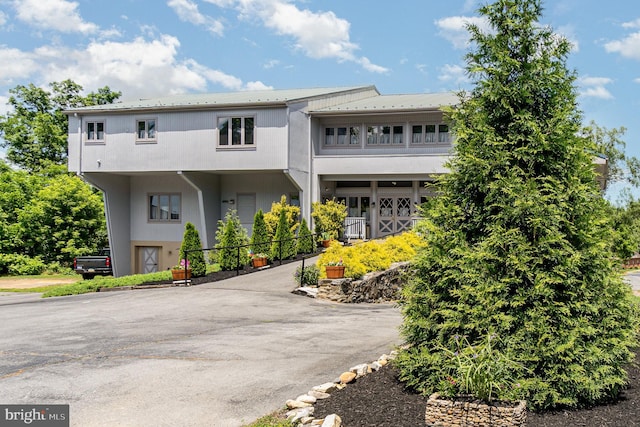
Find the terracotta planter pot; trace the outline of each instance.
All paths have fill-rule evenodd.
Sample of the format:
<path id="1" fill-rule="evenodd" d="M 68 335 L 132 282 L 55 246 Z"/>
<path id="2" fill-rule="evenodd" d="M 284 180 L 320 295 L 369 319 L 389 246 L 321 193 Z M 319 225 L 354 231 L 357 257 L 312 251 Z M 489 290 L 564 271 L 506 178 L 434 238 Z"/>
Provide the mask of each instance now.
<path id="1" fill-rule="evenodd" d="M 345 268 L 344 266 L 325 266 L 327 279 L 335 279 L 344 278 L 344 274 Z"/>
<path id="2" fill-rule="evenodd" d="M 267 265 L 267 258 L 265 257 L 256 257 L 252 258 L 252 266 L 255 268 L 263 267 Z"/>
<path id="3" fill-rule="evenodd" d="M 469 397 L 459 397 L 452 399 L 440 399 L 438 392 L 429 397 L 425 415 L 426 424 L 432 426 L 470 426 L 485 427 L 496 426 L 501 427 L 526 426 L 526 401 L 510 402 L 495 402 L 491 404 L 487 404 Z"/>
<path id="4" fill-rule="evenodd" d="M 185 270 L 183 269 L 172 269 L 172 277 L 174 281 L 183 280 L 185 280 Z M 191 277 L 191 269 L 187 269 L 186 272 L 186 279 L 190 279 Z"/>
<path id="5" fill-rule="evenodd" d="M 331 242 L 331 240 L 323 240 L 322 242 L 321 240 L 321 245 L 326 248 L 328 248 L 330 246 Z"/>

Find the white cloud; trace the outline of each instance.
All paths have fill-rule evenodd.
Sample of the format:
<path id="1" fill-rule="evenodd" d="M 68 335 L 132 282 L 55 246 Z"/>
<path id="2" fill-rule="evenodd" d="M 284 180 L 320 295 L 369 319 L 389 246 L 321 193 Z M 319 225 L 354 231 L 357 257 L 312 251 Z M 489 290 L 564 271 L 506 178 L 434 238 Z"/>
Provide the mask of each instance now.
<path id="1" fill-rule="evenodd" d="M 14 85 L 14 79 L 19 80 L 23 80 L 28 77 L 38 69 L 36 57 L 32 54 L 24 52 L 14 48 L 8 48 L 0 46 L 0 61 L 3 65 L 0 68 L 0 84 L 7 85 Z"/>
<path id="2" fill-rule="evenodd" d="M 613 95 L 608 91 L 605 86 L 613 82 L 613 80 L 609 78 L 603 77 L 592 77 L 586 76 L 579 79 L 578 82 L 579 86 L 581 87 L 579 92 L 580 96 L 585 97 L 589 97 L 601 99 L 614 99 Z"/>
<path id="3" fill-rule="evenodd" d="M 1 11 L 0 12 L 0 26 L 3 26 L 7 21 L 6 15 Z"/>
<path id="4" fill-rule="evenodd" d="M 490 31 L 490 26 L 487 20 L 481 17 L 475 17 L 453 16 L 434 21 L 436 25 L 440 30 L 438 34 L 450 42 L 451 42 L 455 49 L 465 49 L 468 47 L 470 40 L 470 34 L 467 30 L 466 25 L 471 24 L 478 26 L 482 31 Z"/>
<path id="5" fill-rule="evenodd" d="M 625 57 L 632 59 L 640 60 L 640 32 L 635 32 L 620 40 L 616 40 L 605 44 L 605 50 L 610 53 L 618 53 Z M 636 21 L 640 25 L 640 21 Z"/>
<path id="6" fill-rule="evenodd" d="M 268 61 L 263 65 L 263 68 L 268 69 L 274 68 L 276 66 L 280 64 L 280 61 L 278 60 L 273 59 Z"/>
<path id="7" fill-rule="evenodd" d="M 204 0 L 210 3 L 225 8 L 232 7 L 239 11 L 240 18 L 249 20 L 257 18 L 266 27 L 275 31 L 279 35 L 293 37 L 295 47 L 309 57 L 316 59 L 336 59 L 340 61 L 348 61 L 360 64 L 366 70 L 377 73 L 384 73 L 389 70 L 384 67 L 374 64 L 366 57 L 358 57 L 355 52 L 360 49 L 358 45 L 350 41 L 350 24 L 347 20 L 337 17 L 334 12 L 314 12 L 307 9 L 301 10 L 289 0 Z"/>
<path id="8" fill-rule="evenodd" d="M 630 29 L 640 28 L 640 18 L 636 19 L 636 20 L 624 23 L 622 25 L 623 28 L 632 28 Z"/>
<path id="9" fill-rule="evenodd" d="M 640 85 L 640 78 L 637 78 L 633 80 L 635 84 L 636 83 L 639 83 Z"/>
<path id="10" fill-rule="evenodd" d="M 446 64 L 440 68 L 440 73 L 438 79 L 442 82 L 455 84 L 456 88 L 470 83 L 470 79 L 466 74 L 466 70 L 462 66 Z"/>
<path id="11" fill-rule="evenodd" d="M 7 84 L 18 78 L 22 79 L 31 76 L 35 84 L 39 84 L 70 79 L 80 84 L 88 91 L 97 89 L 106 85 L 123 93 L 123 98 L 134 99 L 159 95 L 209 90 L 209 86 L 221 86 L 226 89 L 235 90 L 265 89 L 270 87 L 260 82 L 253 81 L 245 84 L 241 79 L 218 70 L 211 69 L 191 59 L 181 61 L 178 56 L 180 44 L 177 38 L 167 35 L 162 35 L 157 38 L 149 40 L 140 37 L 126 42 L 104 41 L 93 41 L 84 49 L 75 49 L 53 45 L 42 46 L 31 52 L 25 52 L 15 49 L 0 49 L 0 63 L 9 64 L 0 68 L 0 82 Z"/>
<path id="12" fill-rule="evenodd" d="M 75 33 L 75 32 L 87 34 L 96 32 L 99 28 L 96 24 L 84 21 L 77 10 L 79 3 L 62 0 L 14 0 L 13 5 L 17 13 L 18 19 L 36 27 L 44 29 L 50 29 L 68 33 Z"/>
<path id="13" fill-rule="evenodd" d="M 189 22 L 198 26 L 203 26 L 211 33 L 218 36 L 223 36 L 224 28 L 222 22 L 199 12 L 197 4 L 189 0 L 169 0 L 167 4 L 174 10 L 182 21 Z"/>

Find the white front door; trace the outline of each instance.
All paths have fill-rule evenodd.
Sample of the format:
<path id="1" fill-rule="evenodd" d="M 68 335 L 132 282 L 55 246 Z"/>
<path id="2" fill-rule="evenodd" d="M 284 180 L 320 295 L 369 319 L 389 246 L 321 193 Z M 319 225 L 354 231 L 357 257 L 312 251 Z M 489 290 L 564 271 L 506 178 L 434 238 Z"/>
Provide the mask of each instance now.
<path id="1" fill-rule="evenodd" d="M 378 219 L 378 237 L 400 232 L 412 226 L 411 211 L 412 206 L 411 197 L 386 196 L 379 198 Z"/>
<path id="2" fill-rule="evenodd" d="M 144 274 L 156 272 L 158 271 L 158 263 L 159 247 L 138 247 L 139 260 L 139 264 L 142 268 L 141 274 Z"/>

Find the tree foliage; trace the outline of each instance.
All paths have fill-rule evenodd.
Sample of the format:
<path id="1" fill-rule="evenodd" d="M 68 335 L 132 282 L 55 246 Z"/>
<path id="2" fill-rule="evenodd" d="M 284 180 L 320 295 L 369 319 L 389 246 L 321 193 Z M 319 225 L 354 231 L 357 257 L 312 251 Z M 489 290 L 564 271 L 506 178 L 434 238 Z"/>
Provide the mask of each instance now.
<path id="1" fill-rule="evenodd" d="M 314 221 L 314 227 L 317 240 L 318 239 L 324 239 L 323 235 L 326 235 L 330 239 L 337 239 L 343 231 L 344 225 L 344 221 L 347 216 L 347 210 L 344 202 L 339 202 L 334 199 L 323 202 L 312 202 L 312 212 L 311 214 Z"/>
<path id="2" fill-rule="evenodd" d="M 307 254 L 313 252 L 314 248 L 314 240 L 310 230 L 307 224 L 306 219 L 302 218 L 299 230 L 297 242 L 297 253 L 303 254 Z"/>
<path id="3" fill-rule="evenodd" d="M 46 262 L 59 262 L 69 265 L 74 257 L 94 252 L 106 242 L 106 232 L 102 198 L 97 194 L 78 177 L 62 174 L 49 179 L 17 213 L 17 224 L 14 236 L 13 250 L 33 257 L 39 256 Z"/>
<path id="4" fill-rule="evenodd" d="M 182 260 L 186 258 L 192 271 L 192 275 L 195 277 L 200 277 L 206 275 L 206 264 L 201 241 L 198 231 L 191 222 L 186 222 L 185 228 L 179 254 L 179 259 Z"/>
<path id="5" fill-rule="evenodd" d="M 70 80 L 50 83 L 51 92 L 31 84 L 26 86 L 19 85 L 9 91 L 10 95 L 8 103 L 13 110 L 0 117 L 0 142 L 6 149 L 7 159 L 12 163 L 27 171 L 38 172 L 52 165 L 62 164 L 66 161 L 67 153 L 67 135 L 68 117 L 62 112 L 66 108 L 109 103 L 119 98 L 121 92 L 114 92 L 106 86 L 85 96 L 81 96 L 82 86 Z"/>
<path id="6" fill-rule="evenodd" d="M 270 253 L 270 258 L 275 260 L 278 259 L 287 259 L 296 256 L 296 242 L 287 218 L 287 209 L 281 209 L 280 211 L 278 224 L 276 230 L 271 246 Z"/>
<path id="7" fill-rule="evenodd" d="M 274 237 L 276 233 L 276 229 L 279 221 L 280 213 L 283 209 L 285 211 L 287 223 L 292 233 L 295 234 L 298 224 L 298 219 L 300 215 L 300 208 L 296 206 L 288 205 L 286 196 L 282 195 L 279 202 L 273 202 L 270 211 L 264 214 L 265 221 L 270 238 Z"/>
<path id="8" fill-rule="evenodd" d="M 216 245 L 217 253 L 217 260 L 222 270 L 232 270 L 245 265 L 249 262 L 248 252 L 246 247 L 240 247 L 249 244 L 248 233 L 241 224 L 240 220 L 235 210 L 231 210 L 226 213 L 224 221 L 218 221 L 218 228 L 216 234 L 216 239 L 220 242 Z"/>
<path id="9" fill-rule="evenodd" d="M 477 26 L 469 25 L 475 48 L 467 56 L 467 70 L 476 82 L 470 94 L 461 94 L 459 104 L 448 111 L 456 139 L 453 155 L 448 165 L 451 173 L 438 180 L 440 195 L 428 208 L 423 226 L 428 244 L 415 263 L 416 273 L 405 290 L 403 334 L 411 346 L 398 360 L 402 378 L 412 386 L 426 393 L 437 390 L 447 374 L 443 369 L 450 350 L 455 350 L 455 337 L 463 337 L 474 345 L 490 333 L 500 337 L 495 350 L 514 357 L 524 371 L 518 373 L 518 397 L 526 398 L 532 409 L 590 404 L 616 397 L 626 382 L 625 364 L 633 357 L 630 348 L 636 344 L 637 318 L 629 287 L 623 283 L 611 250 L 611 224 L 595 179 L 592 157 L 597 148 L 591 139 L 579 137 L 581 118 L 576 105 L 575 75 L 565 67 L 570 48 L 569 42 L 537 23 L 542 11 L 540 0 L 498 0 L 479 9 L 493 29 L 485 34 Z"/>
<path id="10" fill-rule="evenodd" d="M 250 249 L 255 254 L 269 254 L 270 248 L 270 239 L 268 233 L 263 211 L 259 209 L 254 216 L 251 239 L 250 240 Z"/>

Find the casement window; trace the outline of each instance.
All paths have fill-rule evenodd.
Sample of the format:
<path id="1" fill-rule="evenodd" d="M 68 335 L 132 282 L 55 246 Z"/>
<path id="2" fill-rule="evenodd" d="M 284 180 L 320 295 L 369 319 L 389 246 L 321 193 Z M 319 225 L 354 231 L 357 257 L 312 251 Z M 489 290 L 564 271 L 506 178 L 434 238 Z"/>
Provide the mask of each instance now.
<path id="1" fill-rule="evenodd" d="M 340 126 L 338 127 L 331 127 L 325 128 L 325 133 L 323 142 L 325 146 L 356 146 L 360 145 L 360 127 Z"/>
<path id="2" fill-rule="evenodd" d="M 104 133 L 105 126 L 104 122 L 100 121 L 90 121 L 86 123 L 86 141 L 89 142 L 96 142 L 94 143 L 104 142 L 105 131 Z"/>
<path id="3" fill-rule="evenodd" d="M 220 117 L 218 120 L 218 130 L 219 134 L 218 145 L 225 147 L 231 147 L 254 146 L 255 142 L 255 121 L 254 117 Z"/>
<path id="4" fill-rule="evenodd" d="M 145 119 L 143 120 L 137 120 L 136 126 L 137 130 L 136 139 L 139 141 L 156 141 L 156 119 Z"/>
<path id="5" fill-rule="evenodd" d="M 181 217 L 181 195 L 177 193 L 172 194 L 170 193 L 160 193 L 156 194 L 148 194 L 148 220 L 151 222 L 179 222 Z"/>
<path id="6" fill-rule="evenodd" d="M 403 137 L 404 127 L 401 125 L 381 125 L 377 126 L 367 126 L 367 145 L 400 145 L 404 143 Z"/>
<path id="7" fill-rule="evenodd" d="M 411 126 L 411 144 L 450 143 L 450 134 L 448 125 L 441 124 L 439 125 L 432 124 L 420 125 L 416 124 Z"/>

